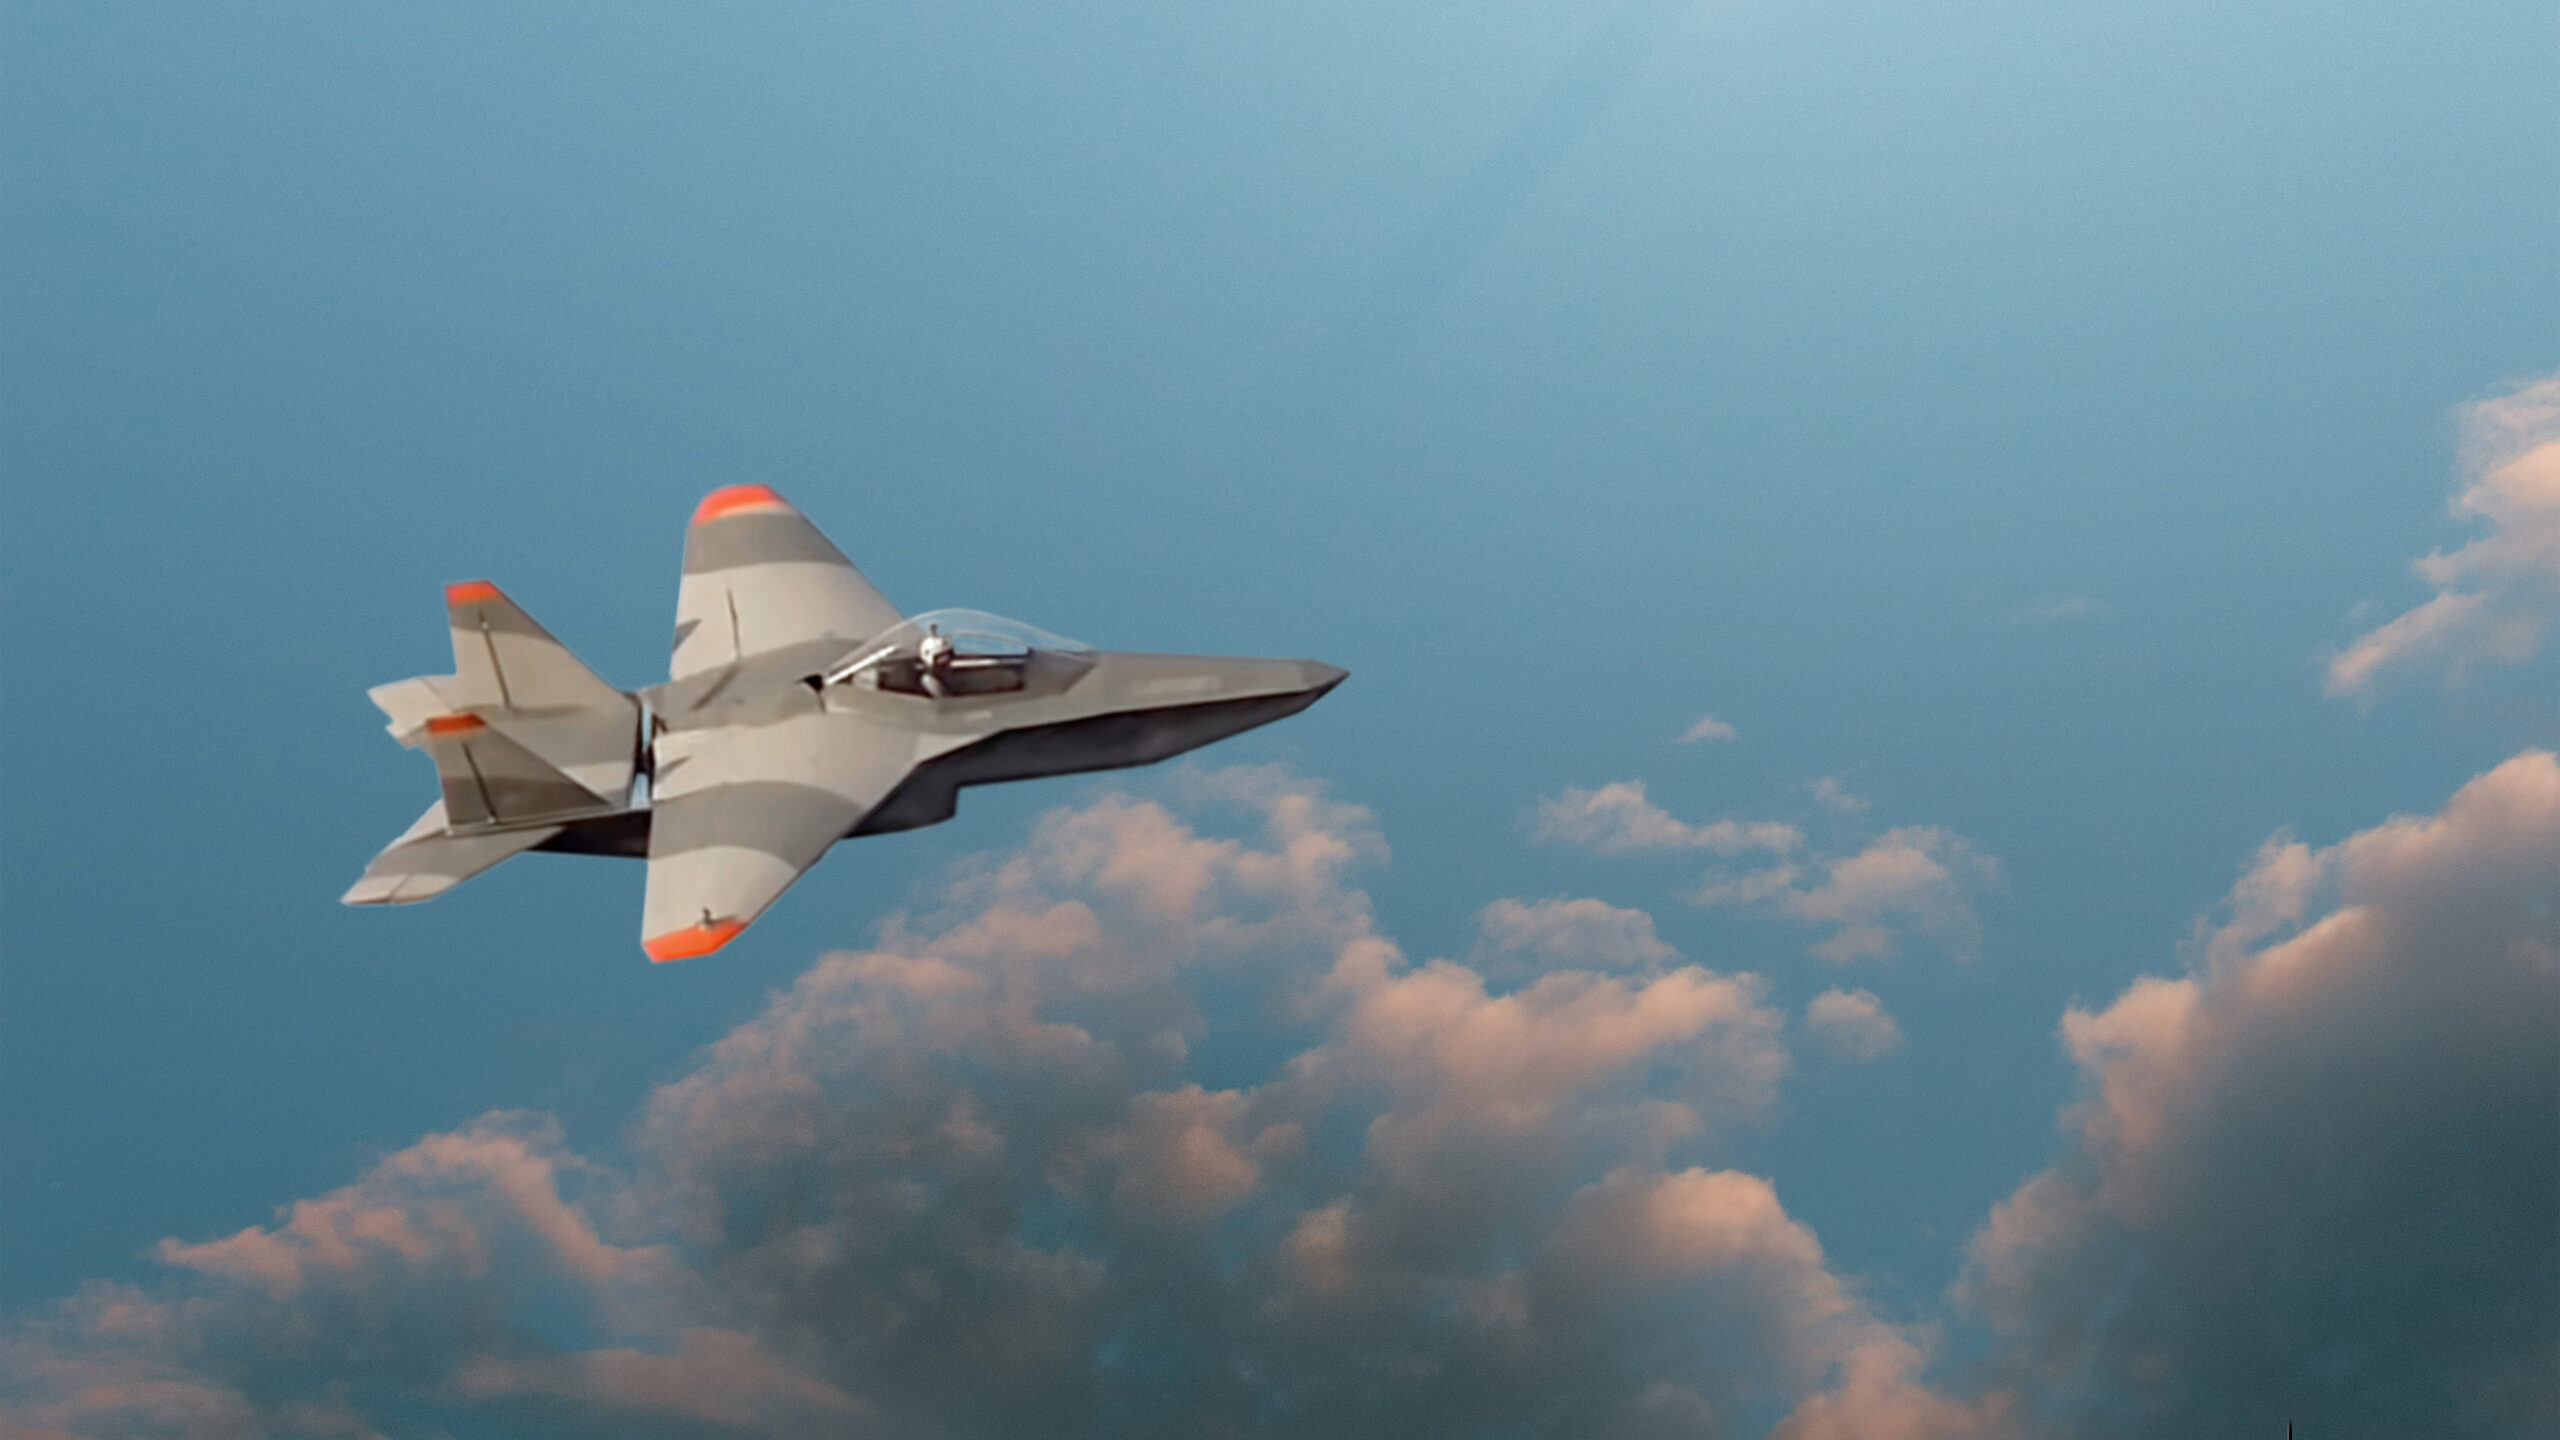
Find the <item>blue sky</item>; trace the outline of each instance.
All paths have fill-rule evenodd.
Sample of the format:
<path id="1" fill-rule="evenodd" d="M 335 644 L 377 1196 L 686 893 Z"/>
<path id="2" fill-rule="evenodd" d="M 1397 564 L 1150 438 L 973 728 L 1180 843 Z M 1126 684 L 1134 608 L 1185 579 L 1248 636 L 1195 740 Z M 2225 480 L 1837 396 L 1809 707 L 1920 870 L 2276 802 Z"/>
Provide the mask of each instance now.
<path id="1" fill-rule="evenodd" d="M 1937 1384 L 1967 1401 L 2005 1386 L 1995 1302 L 1950 1295 L 1995 1204 L 2096 1144 L 2056 1119 L 2111 1074 L 2065 1047 L 2065 1011 L 2102 1012 L 2139 977 L 2187 974 L 2272 833 L 2333 847 L 2560 739 L 2552 646 L 2456 631 L 2341 691 L 2331 661 L 2437 592 L 2488 593 L 2509 618 L 2553 613 L 2530 518 L 2447 505 L 2545 432 L 2482 441 L 2483 415 L 2560 365 L 2560 35 L 2548 6 L 1501 3 L 1185 8 L 991 3 L 929 6 L 12 6 L 0 20 L 0 416 L 5 416 L 5 990 L 0 990 L 0 1303 L 36 1317 L 86 1283 L 211 1284 L 151 1248 L 232 1234 L 493 1110 L 555 1116 L 569 1151 L 640 1174 L 670 1153 L 635 1117 L 829 951 L 873 945 L 885 916 L 966 907 L 952 875 L 1038 851 L 1041 815 L 1136 796 L 1206 834 L 1265 834 L 1200 797 L 1222 765 L 1271 766 L 1365 816 L 1366 860 L 1327 874 L 1404 953 L 1498 969 L 1486 906 L 1581 898 L 1643 914 L 1682 963 L 1754 981 L 1784 1031 L 1787 1077 L 1661 1165 L 1761 1177 L 1883 1324 L 1943 1327 Z M 428 795 L 425 766 L 384 739 L 364 687 L 446 667 L 437 586 L 489 576 L 618 684 L 662 677 L 682 522 L 703 491 L 774 484 L 908 610 L 971 604 L 1110 647 L 1321 656 L 1355 677 L 1314 711 L 1201 756 L 1202 770 L 974 792 L 952 825 L 845 847 L 717 960 L 653 968 L 638 955 L 636 867 L 534 856 L 415 911 L 346 912 L 331 900 Z M 1824 961 L 1823 877 L 1895 835 L 1956 877 L 1888 920 L 1893 955 Z M 1203 984 L 1189 1079 L 1247 1092 L 1323 1036 L 1275 1026 L 1250 992 Z M 1678 824 L 1785 823 L 1803 838 L 1782 855 L 1541 820 L 1620 781 Z M 1804 1007 L 1831 988 L 1872 994 L 1901 1039 L 1873 1061 L 1829 1059 Z M 2430 581 L 2411 562 L 2503 533 L 2524 556 Z M 465 1423 L 394 1387 L 362 1390 L 391 1434 Z M 1752 903 L 1692 903 L 1791 856 L 1800 873 Z M 2036 1423 L 2110 1434 L 2081 1402 L 2028 1388 Z M 2549 1138 L 2549 1101 L 2482 1121 Z M 1730 1412 L 1765 1429 L 1783 1385 Z M 2517 922 L 2548 934 L 2549 877 Z M 1708 713 L 1735 735 L 1675 743 Z"/>

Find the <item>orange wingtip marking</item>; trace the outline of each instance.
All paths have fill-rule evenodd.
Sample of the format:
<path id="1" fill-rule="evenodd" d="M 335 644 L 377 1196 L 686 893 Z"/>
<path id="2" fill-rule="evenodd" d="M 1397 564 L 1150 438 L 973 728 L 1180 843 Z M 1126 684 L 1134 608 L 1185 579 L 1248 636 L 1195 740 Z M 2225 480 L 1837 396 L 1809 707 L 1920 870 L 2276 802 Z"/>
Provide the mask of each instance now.
<path id="1" fill-rule="evenodd" d="M 486 722 L 477 716 L 468 713 L 430 717 L 426 722 L 426 729 L 430 735 L 442 735 L 474 732 L 485 728 Z"/>
<path id="2" fill-rule="evenodd" d="M 690 523 L 699 525 L 734 514 L 753 511 L 790 511 L 789 503 L 770 487 L 758 484 L 725 487 L 711 492 L 698 507 Z"/>
<path id="3" fill-rule="evenodd" d="M 456 606 L 504 600 L 504 595 L 494 583 L 482 580 L 449 584 L 445 591 L 448 604 Z"/>
<path id="4" fill-rule="evenodd" d="M 698 925 L 644 940 L 643 948 L 651 960 L 660 963 L 698 957 L 718 950 L 746 928 L 745 921 L 725 920 Z"/>

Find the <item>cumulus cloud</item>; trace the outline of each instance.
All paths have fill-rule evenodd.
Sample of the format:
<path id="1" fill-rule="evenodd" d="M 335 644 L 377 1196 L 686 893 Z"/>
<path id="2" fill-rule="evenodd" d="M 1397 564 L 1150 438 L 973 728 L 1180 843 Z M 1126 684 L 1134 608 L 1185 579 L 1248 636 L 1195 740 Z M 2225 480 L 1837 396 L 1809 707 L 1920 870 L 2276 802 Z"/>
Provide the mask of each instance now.
<path id="1" fill-rule="evenodd" d="M 1892 829 L 1846 854 L 1809 854 L 1806 833 L 1790 823 L 1722 818 L 1703 824 L 1685 823 L 1648 800 L 1642 781 L 1619 781 L 1591 790 L 1571 787 L 1533 807 L 1529 817 L 1533 839 L 1577 845 L 1604 855 L 1701 849 L 1721 856 L 1766 851 L 1778 861 L 1755 870 L 1710 872 L 1685 898 L 1702 906 L 1756 906 L 1831 930 L 1809 952 L 1833 964 L 1893 958 L 1907 939 L 1924 939 L 1959 959 L 1973 959 L 1982 939 L 1975 898 L 2000 883 L 1998 862 L 1944 826 L 1911 826 Z M 1827 777 L 1814 785 L 1816 802 L 1846 818 L 1862 814 L 1868 805 Z"/>
<path id="2" fill-rule="evenodd" d="M 1960 961 L 1975 958 L 1983 936 L 1974 898 L 2000 883 L 1999 864 L 1952 831 L 1935 825 L 1891 829 L 1850 854 L 1738 873 L 1713 873 L 1687 897 L 1704 906 L 1763 906 L 1800 921 L 1831 927 L 1831 934 L 1808 949 L 1816 957 L 1835 964 L 1894 958 L 1908 938 L 1926 939 Z"/>
<path id="3" fill-rule="evenodd" d="M 1783 1418 L 1771 1433 L 1775 1440 L 1990 1440 L 2010 1434 L 2005 1393 L 1968 1405 L 1933 1392 L 1917 1379 L 1926 1359 L 1922 1335 L 1880 1323 L 1829 1268 L 1811 1230 L 1786 1215 L 1768 1181 L 1741 1173 L 1693 1168 L 1669 1174 L 1615 1173 L 1577 1195 L 1561 1226 L 1543 1283 L 1558 1294 L 1558 1309 L 1584 1295 L 1609 1296 L 1622 1311 L 1632 1345 L 1646 1335 L 1751 1330 L 1783 1316 L 1763 1355 L 1740 1354 L 1727 1360 L 1768 1366 L 1796 1386 L 1809 1386 L 1818 1369 L 1830 1378 Z M 1662 1421 L 1696 1414 L 1709 1421 L 1696 1433 L 1718 1434 L 1703 1395 L 1658 1383 L 1622 1406 L 1640 1405 Z M 1672 1424 L 1661 1424 L 1651 1433 L 1682 1433 Z"/>
<path id="4" fill-rule="evenodd" d="M 871 949 L 828 955 L 651 1099 L 620 1169 L 579 1154 L 540 1116 L 495 1115 L 385 1157 L 348 1185 L 232 1235 L 160 1246 L 164 1278 L 146 1287 L 93 1285 L 0 1337 L 0 1430 L 15 1435 L 376 1435 L 495 1429 L 567 1435 L 1474 1435 L 1509 1432 L 1708 1437 L 1774 1424 L 1794 1439 L 1988 1434 L 2003 1403 L 1960 1404 L 1925 1383 L 1929 1335 L 1878 1316 L 1762 1179 L 1709 1163 L 1723 1136 L 1767 1113 L 1789 1058 L 1760 980 L 1680 963 L 1631 912 L 1575 900 L 1488 906 L 1485 944 L 1547 963 L 1533 983 L 1503 993 L 1468 963 L 1409 960 L 1376 929 L 1355 872 L 1383 850 L 1366 814 L 1270 771 L 1201 774 L 1182 784 L 1197 811 L 1243 815 L 1242 834 L 1219 836 L 1163 806 L 1113 795 L 1044 817 L 1020 849 L 962 869 L 930 910 L 890 920 Z M 1209 1034 L 1194 996 L 1209 985 L 1246 1035 Z M 1199 1058 L 1221 1040 L 1261 1065 L 1202 1070 Z"/>
<path id="5" fill-rule="evenodd" d="M 2328 667 L 2326 689 L 2333 696 L 2369 696 L 2383 672 L 2434 665 L 2456 680 L 2479 663 L 2517 663 L 2532 656 L 2560 608 L 2560 375 L 2552 375 L 2467 407 L 2464 415 L 2462 457 L 2465 479 L 2450 505 L 2455 517 L 2485 523 L 2490 532 L 2450 553 L 2435 552 L 2415 562 L 2416 573 L 2437 591 L 2431 599 L 2353 641 Z"/>
<path id="6" fill-rule="evenodd" d="M 1324 1089 L 1362 1081 L 1382 1084 L 1393 1103 L 1369 1123 L 1368 1156 L 1388 1174 L 1412 1182 L 1398 1193 L 1409 1199 L 1445 1183 L 1472 1184 L 1493 1157 L 1514 1182 L 1538 1159 L 1603 1143 L 1614 1152 L 1658 1159 L 1672 1143 L 1699 1134 L 1709 1119 L 1748 1117 L 1767 1107 L 1787 1060 L 1778 1038 L 1780 1016 L 1762 1004 L 1762 986 L 1753 976 L 1724 977 L 1692 965 L 1636 981 L 1567 970 L 1548 974 L 1525 991 L 1493 996 L 1475 971 L 1447 960 L 1406 968 L 1390 945 L 1374 940 L 1346 948 L 1327 985 L 1351 1000 L 1339 1040 L 1299 1057 L 1293 1077 L 1298 1086 Z M 1451 1195 L 1471 1206 L 1481 1197 Z"/>
<path id="7" fill-rule="evenodd" d="M 1975 1240 L 1963 1294 L 1995 1323 L 2027 1407 L 2065 1432 L 2131 1437 L 2275 1431 L 2289 1419 L 2311 1431 L 2501 1437 L 2560 1431 L 2560 1046 L 2560 762 L 2531 751 L 2470 782 L 2436 816 L 2395 819 L 2325 849 L 2277 836 L 2233 892 L 2225 925 L 2204 938 L 2187 975 L 2139 980 L 2103 1011 L 2071 1010 L 2062 1031 L 2090 1093 L 2065 1119 L 2071 1153 L 2000 1204 Z"/>
<path id="8" fill-rule="evenodd" d="M 640 1421 L 698 1421 L 725 1429 L 820 1434 L 861 1424 L 866 1408 L 837 1388 L 799 1372 L 760 1351 L 754 1339 L 733 1331 L 688 1327 L 675 1333 L 671 1352 L 612 1348 L 522 1360 L 481 1354 L 464 1359 L 452 1380 L 452 1393 L 466 1401 L 552 1400 L 591 1414 L 626 1414 Z"/>
<path id="9" fill-rule="evenodd" d="M 1592 790 L 1571 787 L 1538 805 L 1530 817 L 1533 839 L 1576 845 L 1606 854 L 1695 849 L 1726 855 L 1756 850 L 1784 853 L 1803 843 L 1802 831 L 1780 822 L 1747 822 L 1724 819 L 1701 825 L 1683 823 L 1647 799 L 1644 781 L 1620 781 Z"/>
<path id="10" fill-rule="evenodd" d="M 1838 777 L 1821 777 L 1812 786 L 1815 802 L 1825 808 L 1848 814 L 1862 813 L 1870 808 L 1868 801 L 1846 790 Z"/>
<path id="11" fill-rule="evenodd" d="M 0 1433 L 92 1436 L 372 1436 L 379 1427 L 352 1399 L 358 1391 L 399 1390 L 420 1398 L 576 1394 L 593 1413 L 765 1424 L 776 1433 L 804 1433 L 797 1421 L 842 1421 L 859 1403 L 765 1351 L 753 1336 L 705 1321 L 670 1327 L 666 1318 L 692 1309 L 699 1283 L 669 1244 L 620 1241 L 605 1232 L 629 1198 L 629 1180 L 567 1151 L 557 1125 L 544 1117 L 500 1114 L 422 1140 L 377 1162 L 349 1186 L 284 1208 L 275 1222 L 197 1244 L 164 1240 L 155 1253 L 178 1277 L 160 1289 L 93 1285 L 0 1340 Z M 559 1324 L 605 1334 L 647 1334 L 664 1346 L 648 1356 L 624 1348 L 562 1354 L 537 1337 Z"/>
<path id="12" fill-rule="evenodd" d="M 2061 1027 L 2088 1094 L 2066 1117 L 2067 1154 L 2000 1204 L 1974 1242 L 1959 1296 L 1993 1327 L 1980 1385 L 1960 1395 L 1931 1382 L 1934 1333 L 1881 1315 L 1765 1179 L 1718 1162 L 1726 1137 L 1769 1116 L 1790 1058 L 1762 981 L 1681 962 L 1641 913 L 1579 898 L 1489 904 L 1468 961 L 1412 961 L 1378 929 L 1357 873 L 1384 849 L 1367 815 L 1270 770 L 1193 775 L 1184 812 L 1112 794 L 1041 819 L 1023 846 L 959 870 L 930 909 L 885 923 L 875 946 L 827 956 L 652 1098 L 619 1162 L 578 1154 L 543 1116 L 495 1114 L 385 1156 L 347 1184 L 231 1234 L 162 1243 L 152 1285 L 92 1285 L 0 1331 L 0 1433 L 14 1436 L 753 1435 L 1567 1434 L 1861 1440 L 2184 1435 L 2280 1425 L 2506 1438 L 2560 1427 L 2560 1051 L 2560 760 L 2536 751 L 2476 779 L 2434 816 L 2394 820 L 2324 848 L 2281 834 L 2263 846 L 2178 978 L 2149 978 Z M 1805 1007 L 1804 1034 L 1844 1059 L 1884 1053 L 1897 1030 L 1873 994 L 1837 987 Z M 1895 831 L 1843 860 L 1808 859 L 1775 896 L 1909 889 L 1839 870 L 1881 846 L 1948 863 L 1948 844 Z M 1497 960 L 1533 967 L 1507 990 L 1488 977 Z M 1195 996 L 1222 996 L 1212 1035 Z"/>
<path id="13" fill-rule="evenodd" d="M 1818 873 L 1764 894 L 1751 894 L 1748 876 L 1736 896 L 1768 901 L 1798 919 L 1835 927 L 1833 935 L 1809 948 L 1816 957 L 1835 963 L 1894 957 L 1905 934 L 1927 938 L 1958 959 L 1972 959 L 1979 950 L 1982 930 L 1973 905 L 1974 896 L 1999 882 L 1998 864 L 1956 833 L 1936 825 L 1893 828 L 1851 855 L 1824 863 Z M 1700 903 L 1727 903 L 1724 890 L 1713 884 L 1699 892 Z"/>
<path id="14" fill-rule="evenodd" d="M 1806 1028 L 1823 1048 L 1837 1058 L 1858 1061 L 1876 1060 L 1899 1046 L 1902 1038 L 1898 1025 L 1876 995 L 1863 989 L 1846 990 L 1837 987 L 1826 990 L 1809 1002 L 1806 1011 Z"/>
<path id="15" fill-rule="evenodd" d="M 1705 714 L 1678 737 L 1675 743 L 1692 743 L 1711 740 L 1735 739 L 1739 735 L 1735 727 L 1712 714 Z"/>
<path id="16" fill-rule="evenodd" d="M 1508 978 L 1563 967 L 1613 971 L 1653 969 L 1677 959 L 1677 952 L 1659 938 L 1653 917 L 1646 911 L 1617 907 L 1593 898 L 1553 898 L 1532 902 L 1506 898 L 1494 901 L 1477 914 L 1479 939 L 1469 958 L 1472 965 L 1489 977 Z"/>

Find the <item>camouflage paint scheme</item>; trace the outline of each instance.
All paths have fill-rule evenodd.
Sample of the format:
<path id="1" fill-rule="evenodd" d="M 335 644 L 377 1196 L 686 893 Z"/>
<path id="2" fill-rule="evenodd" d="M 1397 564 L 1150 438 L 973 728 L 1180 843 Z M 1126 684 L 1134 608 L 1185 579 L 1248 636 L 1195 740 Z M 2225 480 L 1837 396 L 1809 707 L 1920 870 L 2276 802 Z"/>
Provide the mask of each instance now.
<path id="1" fill-rule="evenodd" d="M 443 796 L 376 858 L 342 899 L 351 906 L 425 901 L 518 852 L 540 850 L 646 858 L 643 948 L 655 961 L 705 955 L 732 940 L 839 839 L 930 825 L 953 815 L 961 786 L 1148 764 L 1297 712 L 1327 693 L 1346 672 L 1317 662 L 1092 651 L 1045 635 L 951 656 L 937 616 L 969 624 L 969 611 L 906 618 L 809 521 L 767 486 L 722 488 L 703 500 L 688 530 L 669 683 L 636 694 L 611 687 L 488 581 L 447 588 L 456 674 L 399 681 L 370 691 L 400 743 L 430 754 Z"/>

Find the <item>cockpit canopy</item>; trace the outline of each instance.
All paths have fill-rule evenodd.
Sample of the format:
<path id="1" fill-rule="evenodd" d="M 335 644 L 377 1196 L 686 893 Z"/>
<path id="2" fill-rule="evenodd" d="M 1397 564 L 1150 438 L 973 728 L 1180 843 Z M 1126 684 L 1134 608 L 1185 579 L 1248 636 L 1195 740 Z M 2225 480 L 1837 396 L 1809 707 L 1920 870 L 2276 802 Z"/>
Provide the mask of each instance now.
<path id="1" fill-rule="evenodd" d="M 1093 647 L 1003 617 L 968 609 L 942 609 L 914 616 L 878 635 L 821 677 L 822 686 L 843 685 L 937 699 L 1031 691 L 1050 693 L 1068 688 L 1094 664 Z"/>

